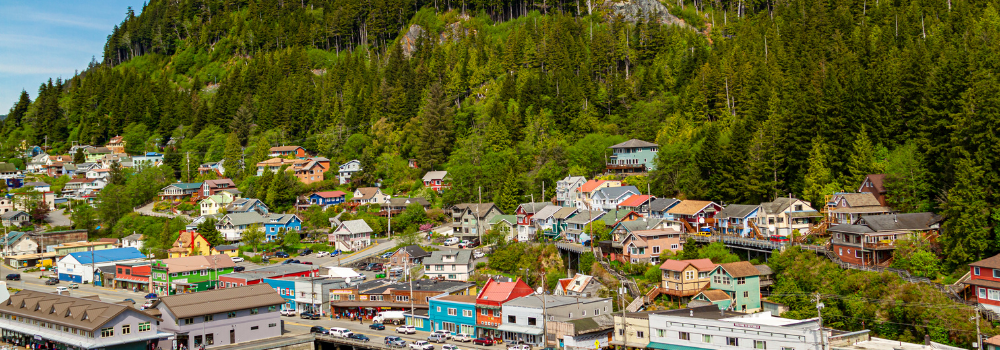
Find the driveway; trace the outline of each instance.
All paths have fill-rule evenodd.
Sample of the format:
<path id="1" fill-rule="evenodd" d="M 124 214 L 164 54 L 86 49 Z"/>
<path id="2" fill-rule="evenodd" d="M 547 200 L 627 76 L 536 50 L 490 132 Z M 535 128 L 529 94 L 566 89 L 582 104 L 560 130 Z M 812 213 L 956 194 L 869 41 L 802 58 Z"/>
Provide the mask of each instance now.
<path id="1" fill-rule="evenodd" d="M 45 219 L 45 222 L 54 227 L 61 226 L 72 226 L 72 222 L 69 216 L 65 215 L 65 209 L 57 209 L 52 211 L 51 211 Z"/>
<path id="2" fill-rule="evenodd" d="M 193 220 L 190 216 L 182 214 L 178 215 L 156 212 L 153 210 L 155 202 L 155 200 L 141 207 L 135 209 L 135 212 L 141 215 L 148 216 L 161 217 L 168 218 L 181 217 L 189 221 Z"/>

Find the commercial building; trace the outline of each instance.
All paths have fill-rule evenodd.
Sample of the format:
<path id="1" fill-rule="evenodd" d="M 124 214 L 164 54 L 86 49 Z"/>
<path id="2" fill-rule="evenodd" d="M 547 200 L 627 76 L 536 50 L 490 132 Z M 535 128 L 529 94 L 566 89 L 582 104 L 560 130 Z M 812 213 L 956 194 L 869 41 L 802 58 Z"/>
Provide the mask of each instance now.
<path id="1" fill-rule="evenodd" d="M 153 292 L 162 295 L 169 295 L 204 291 L 215 288 L 218 284 L 219 275 L 232 273 L 235 265 L 229 256 L 222 254 L 217 255 L 205 256 L 200 255 L 178 258 L 159 260 L 154 261 L 151 266 Z"/>
<path id="2" fill-rule="evenodd" d="M 177 345 L 183 344 L 187 349 L 195 349 L 201 346 L 226 345 L 279 336 L 283 333 L 283 323 L 278 309 L 284 302 L 268 285 L 253 285 L 235 288 L 221 289 L 189 294 L 163 296 L 152 306 L 161 319 L 161 329 L 176 334 Z"/>
<path id="3" fill-rule="evenodd" d="M 59 260 L 57 264 L 59 280 L 81 283 L 92 283 L 96 272 L 97 268 L 108 266 L 113 266 L 118 263 L 137 262 L 144 260 L 145 256 L 135 248 L 130 247 L 128 248 L 122 248 L 72 253 Z"/>
<path id="4" fill-rule="evenodd" d="M 347 287 L 346 282 L 325 277 L 284 277 L 280 278 L 266 278 L 262 282 L 272 287 L 286 302 L 280 308 L 284 310 L 293 310 L 298 313 L 307 312 L 314 312 L 326 316 L 329 311 L 328 304 L 330 300 L 330 295 L 327 291 L 334 289 L 339 289 Z"/>
<path id="5" fill-rule="evenodd" d="M 440 295 L 430 299 L 428 312 L 431 323 L 432 323 L 431 330 L 445 330 L 456 333 L 463 333 L 471 336 L 476 334 L 476 295 Z"/>
<path id="6" fill-rule="evenodd" d="M 220 275 L 218 288 L 231 288 L 262 283 L 265 278 L 300 277 L 314 277 L 319 275 L 319 267 L 310 265 L 298 264 L 280 264 L 261 267 L 256 269 Z"/>
<path id="7" fill-rule="evenodd" d="M 474 268 L 471 256 L 471 251 L 466 250 L 450 251 L 433 251 L 429 257 L 423 259 L 423 263 L 425 268 L 424 275 L 429 277 L 450 280 L 467 281 Z"/>
<path id="8" fill-rule="evenodd" d="M 536 295 L 525 296 L 508 301 L 502 305 L 503 322 L 498 328 L 504 341 L 523 341 L 534 346 L 547 347 L 554 344 L 544 343 L 542 335 L 548 332 L 544 327 L 545 322 L 573 320 L 577 318 L 595 316 L 613 312 L 611 298 L 584 298 L 563 296 L 541 295 Z"/>
<path id="9" fill-rule="evenodd" d="M 519 278 L 517 280 L 509 282 L 499 282 L 491 278 L 486 283 L 477 296 L 476 303 L 477 327 L 478 337 L 483 337 L 492 338 L 501 336 L 498 329 L 503 322 L 502 304 L 514 299 L 534 293 L 532 288 Z"/>

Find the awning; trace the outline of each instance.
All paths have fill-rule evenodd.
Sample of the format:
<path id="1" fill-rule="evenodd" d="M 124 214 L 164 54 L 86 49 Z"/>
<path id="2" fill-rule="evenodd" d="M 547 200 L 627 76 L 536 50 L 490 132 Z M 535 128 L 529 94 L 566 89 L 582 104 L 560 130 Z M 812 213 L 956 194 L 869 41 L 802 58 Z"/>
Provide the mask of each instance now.
<path id="1" fill-rule="evenodd" d="M 658 343 L 654 342 L 650 342 L 646 347 L 650 349 L 669 350 L 709 350 L 706 348 L 702 348 L 682 345 L 670 344 Z"/>
<path id="2" fill-rule="evenodd" d="M 789 217 L 794 218 L 818 217 L 822 217 L 823 215 L 817 211 L 813 210 L 814 211 L 793 212 L 789 213 Z"/>
<path id="3" fill-rule="evenodd" d="M 525 326 L 505 324 L 501 324 L 497 329 L 501 331 L 526 334 L 538 335 L 542 335 L 542 329 L 540 328 Z"/>

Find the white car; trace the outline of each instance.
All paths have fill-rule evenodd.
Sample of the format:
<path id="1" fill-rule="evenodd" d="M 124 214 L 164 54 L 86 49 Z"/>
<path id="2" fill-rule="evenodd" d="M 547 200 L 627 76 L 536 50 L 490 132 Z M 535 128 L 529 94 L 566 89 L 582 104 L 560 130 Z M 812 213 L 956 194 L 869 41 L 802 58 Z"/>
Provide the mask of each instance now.
<path id="1" fill-rule="evenodd" d="M 463 333 L 459 333 L 453 337 L 452 340 L 464 342 L 468 342 L 472 341 L 472 337 L 468 334 Z M 442 349 L 445 350 L 447 349 Z"/>
<path id="2" fill-rule="evenodd" d="M 394 330 L 398 333 L 405 334 L 415 334 L 416 330 L 414 326 L 410 325 L 403 325 L 398 327 Z M 423 342 L 426 343 L 428 342 Z"/>
<path id="3" fill-rule="evenodd" d="M 232 261 L 235 263 L 244 262 L 245 260 L 244 258 L 240 257 L 232 257 Z"/>
<path id="4" fill-rule="evenodd" d="M 481 251 L 476 251 L 473 253 L 473 257 L 474 259 L 478 259 L 483 257 L 486 255 Z"/>
<path id="5" fill-rule="evenodd" d="M 326 251 L 319 251 L 316 256 L 319 258 L 321 258 L 329 256 L 330 253 Z"/>
<path id="6" fill-rule="evenodd" d="M 438 334 L 443 335 L 445 339 L 451 339 L 451 338 L 453 334 L 452 332 L 445 330 L 436 330 L 438 331 L 434 331 L 431 335 L 435 335 Z"/>
<path id="7" fill-rule="evenodd" d="M 428 342 L 426 341 L 415 341 L 409 344 L 409 348 L 415 350 L 433 350 L 434 346 Z"/>
<path id="8" fill-rule="evenodd" d="M 55 288 L 58 294 L 60 294 L 64 292 L 68 292 L 69 291 L 67 287 L 63 286 L 59 286 Z"/>
<path id="9" fill-rule="evenodd" d="M 285 316 L 296 316 L 297 312 L 295 310 L 289 309 L 284 309 L 280 311 L 280 315 Z"/>
<path id="10" fill-rule="evenodd" d="M 462 240 L 462 241 L 458 243 L 459 247 L 459 248 L 463 248 L 468 246 L 471 242 L 467 240 Z"/>
<path id="11" fill-rule="evenodd" d="M 442 350 L 459 350 L 459 349 L 456 345 L 450 344 L 445 344 L 442 346 Z"/>
<path id="12" fill-rule="evenodd" d="M 446 246 L 449 246 L 454 245 L 459 243 L 459 239 L 456 237 L 452 237 L 447 239 L 446 239 L 443 244 Z"/>

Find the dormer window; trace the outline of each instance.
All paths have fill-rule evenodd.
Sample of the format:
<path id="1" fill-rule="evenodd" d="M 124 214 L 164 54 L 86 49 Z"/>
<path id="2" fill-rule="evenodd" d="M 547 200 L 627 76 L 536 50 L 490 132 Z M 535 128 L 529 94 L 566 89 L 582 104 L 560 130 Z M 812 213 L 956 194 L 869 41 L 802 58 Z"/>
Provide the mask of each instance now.
<path id="1" fill-rule="evenodd" d="M 53 305 L 50 309 L 49 314 L 51 314 L 55 312 L 55 309 Z"/>

